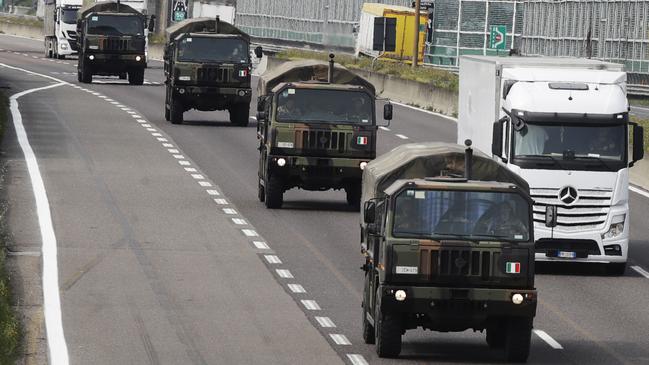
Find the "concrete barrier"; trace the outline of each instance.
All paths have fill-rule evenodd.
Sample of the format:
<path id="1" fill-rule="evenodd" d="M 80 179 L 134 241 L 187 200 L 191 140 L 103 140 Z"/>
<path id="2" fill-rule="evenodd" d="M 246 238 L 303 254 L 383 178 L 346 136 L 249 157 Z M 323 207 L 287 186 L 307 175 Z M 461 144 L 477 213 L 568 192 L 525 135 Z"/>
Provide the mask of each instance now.
<path id="1" fill-rule="evenodd" d="M 412 105 L 437 112 L 443 114 L 456 117 L 458 110 L 458 93 L 436 88 L 428 84 L 415 81 L 401 79 L 397 77 L 361 70 L 351 70 L 373 84 L 377 91 L 378 96 L 402 103 Z M 268 57 L 267 64 L 267 70 L 271 70 L 288 61 L 272 57 Z"/>
<path id="2" fill-rule="evenodd" d="M 13 35 L 31 38 L 39 40 L 44 40 L 42 27 L 38 26 L 15 23 L 9 22 L 4 19 L 0 16 L 0 31 L 5 34 Z"/>

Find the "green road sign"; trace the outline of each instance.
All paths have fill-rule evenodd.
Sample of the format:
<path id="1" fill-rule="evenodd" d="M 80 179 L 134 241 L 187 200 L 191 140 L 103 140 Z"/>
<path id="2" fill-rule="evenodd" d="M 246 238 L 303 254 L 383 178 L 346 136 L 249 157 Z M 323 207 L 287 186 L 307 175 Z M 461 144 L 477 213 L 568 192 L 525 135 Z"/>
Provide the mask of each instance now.
<path id="1" fill-rule="evenodd" d="M 492 25 L 490 28 L 490 38 L 489 47 L 490 49 L 505 50 L 506 48 L 506 41 L 507 25 Z"/>
<path id="2" fill-rule="evenodd" d="M 186 19 L 186 12 L 184 11 L 174 11 L 174 21 L 179 22 Z"/>

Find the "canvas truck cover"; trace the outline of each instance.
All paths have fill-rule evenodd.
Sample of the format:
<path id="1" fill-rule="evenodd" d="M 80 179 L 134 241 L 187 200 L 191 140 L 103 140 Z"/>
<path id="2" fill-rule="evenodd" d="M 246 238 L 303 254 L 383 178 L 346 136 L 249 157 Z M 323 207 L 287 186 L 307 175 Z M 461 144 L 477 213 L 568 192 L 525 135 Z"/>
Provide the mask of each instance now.
<path id="1" fill-rule="evenodd" d="M 427 143 L 406 144 L 398 147 L 368 163 L 363 173 L 363 181 L 362 202 L 381 196 L 383 191 L 397 180 L 440 176 L 444 170 L 454 174 L 464 175 L 465 147 L 455 144 L 431 142 Z M 508 169 L 480 151 L 473 149 L 473 159 L 472 180 L 502 182 L 515 184 L 529 195 L 529 185 L 523 178 Z"/>
<path id="2" fill-rule="evenodd" d="M 78 11 L 78 15 L 77 19 L 80 20 L 84 18 L 91 13 L 109 12 L 122 13 L 126 13 L 141 14 L 140 12 L 129 6 L 124 4 L 119 4 L 116 2 L 102 2 L 98 3 L 95 3 L 84 6 Z"/>
<path id="3" fill-rule="evenodd" d="M 281 83 L 309 81 L 316 81 L 327 82 L 329 66 L 328 62 L 313 60 L 304 60 L 287 62 L 274 69 L 263 74 L 259 79 L 258 88 L 259 95 L 267 95 L 273 88 Z M 355 85 L 365 87 L 374 96 L 376 92 L 374 86 L 368 81 L 342 66 L 336 64 L 334 68 L 333 83 L 338 84 Z"/>
<path id="4" fill-rule="evenodd" d="M 217 22 L 215 18 L 208 18 L 204 17 L 200 18 L 187 19 L 167 28 L 165 32 L 167 43 L 176 38 L 181 34 L 188 33 L 197 33 L 206 32 L 220 34 L 229 34 L 242 36 L 248 43 L 250 40 L 250 36 L 233 25 L 227 22 L 219 20 L 217 30 Z"/>

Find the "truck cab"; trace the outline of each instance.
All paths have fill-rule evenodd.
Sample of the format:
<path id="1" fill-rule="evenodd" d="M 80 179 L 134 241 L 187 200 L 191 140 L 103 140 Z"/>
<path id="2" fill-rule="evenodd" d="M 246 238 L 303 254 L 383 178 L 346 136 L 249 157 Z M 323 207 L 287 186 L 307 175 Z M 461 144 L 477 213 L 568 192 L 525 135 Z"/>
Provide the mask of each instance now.
<path id="1" fill-rule="evenodd" d="M 193 109 L 204 111 L 229 110 L 231 124 L 239 126 L 247 126 L 249 122 L 249 111 L 252 94 L 251 85 L 251 76 L 252 62 L 250 56 L 250 39 L 248 35 L 227 22 L 221 21 L 218 17 L 214 19 L 208 18 L 198 18 L 186 20 L 166 29 L 167 41 L 164 54 L 164 67 L 166 83 L 165 119 L 175 124 L 182 124 L 184 112 Z M 262 51 L 260 47 L 255 53 L 261 59 Z"/>
<path id="2" fill-rule="evenodd" d="M 626 95 L 626 76 L 621 65 L 590 60 L 559 58 L 510 57 L 506 58 L 469 56 L 463 58 L 460 67 L 460 85 L 458 139 L 473 138 L 478 149 L 491 154 L 498 161 L 527 180 L 534 200 L 534 221 L 537 261 L 588 262 L 605 263 L 611 273 L 619 275 L 624 273 L 628 255 L 629 225 L 628 186 L 629 182 L 628 169 L 643 156 L 643 129 L 629 120 L 629 107 Z M 554 209 L 556 219 L 546 222 L 544 212 L 548 206 Z"/>
<path id="3" fill-rule="evenodd" d="M 395 357 L 400 354 L 404 331 L 420 328 L 443 332 L 452 332 L 468 330 L 485 331 L 487 344 L 494 348 L 503 348 L 508 361 L 525 361 L 529 353 L 532 324 L 537 304 L 537 292 L 534 286 L 534 233 L 532 219 L 532 203 L 526 183 L 513 173 L 508 173 L 485 155 L 473 156 L 467 151 L 467 168 L 461 169 L 463 154 L 460 146 L 436 143 L 401 146 L 371 162 L 364 172 L 363 198 L 364 204 L 361 228 L 361 251 L 364 255 L 363 336 L 366 343 L 375 343 L 379 357 Z"/>
<path id="4" fill-rule="evenodd" d="M 82 8 L 78 13 L 77 30 L 79 37 L 78 80 L 84 83 L 91 83 L 93 75 L 128 77 L 129 83 L 133 85 L 142 85 L 144 80 L 144 71 L 146 66 L 145 47 L 146 42 L 145 33 L 145 28 L 153 29 L 154 25 L 153 19 L 147 21 L 147 17 L 136 10 L 126 5 L 113 2 L 102 2 Z"/>
<path id="5" fill-rule="evenodd" d="M 82 5 L 82 0 L 51 0 L 45 2 L 45 11 L 43 20 L 44 30 L 45 56 L 48 58 L 63 58 L 77 53 L 77 34 L 76 29 L 77 13 Z"/>
<path id="6" fill-rule="evenodd" d="M 313 191 L 322 191 L 330 189 L 345 189 L 348 203 L 358 209 L 360 201 L 362 171 L 369 161 L 375 158 L 377 126 L 375 112 L 375 90 L 371 84 L 342 67 L 318 61 L 297 61 L 284 64 L 272 72 L 262 75 L 259 86 L 258 116 L 258 134 L 260 155 L 259 166 L 259 198 L 269 209 L 280 208 L 283 203 L 283 192 L 295 187 Z M 392 119 L 391 105 L 386 105 L 385 119 Z"/>

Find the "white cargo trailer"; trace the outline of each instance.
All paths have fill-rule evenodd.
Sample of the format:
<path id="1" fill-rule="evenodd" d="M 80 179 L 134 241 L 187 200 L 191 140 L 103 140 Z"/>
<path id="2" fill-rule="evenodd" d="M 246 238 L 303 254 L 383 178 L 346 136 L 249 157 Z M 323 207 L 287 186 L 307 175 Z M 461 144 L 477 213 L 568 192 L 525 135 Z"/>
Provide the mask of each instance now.
<path id="1" fill-rule="evenodd" d="M 45 56 L 49 58 L 63 58 L 69 55 L 76 54 L 77 48 L 77 35 L 76 30 L 77 12 L 82 5 L 82 0 L 45 0 L 44 5 L 43 32 L 44 36 Z"/>
<path id="2" fill-rule="evenodd" d="M 606 262 L 612 273 L 623 274 L 627 262 L 629 235 L 629 167 L 643 156 L 643 129 L 629 121 L 626 93 L 626 75 L 621 65 L 586 59 L 561 58 L 462 56 L 460 64 L 458 143 L 470 138 L 476 148 L 491 155 L 527 180 L 534 202 L 536 261 Z M 633 151 L 628 150 L 633 136 Z"/>

